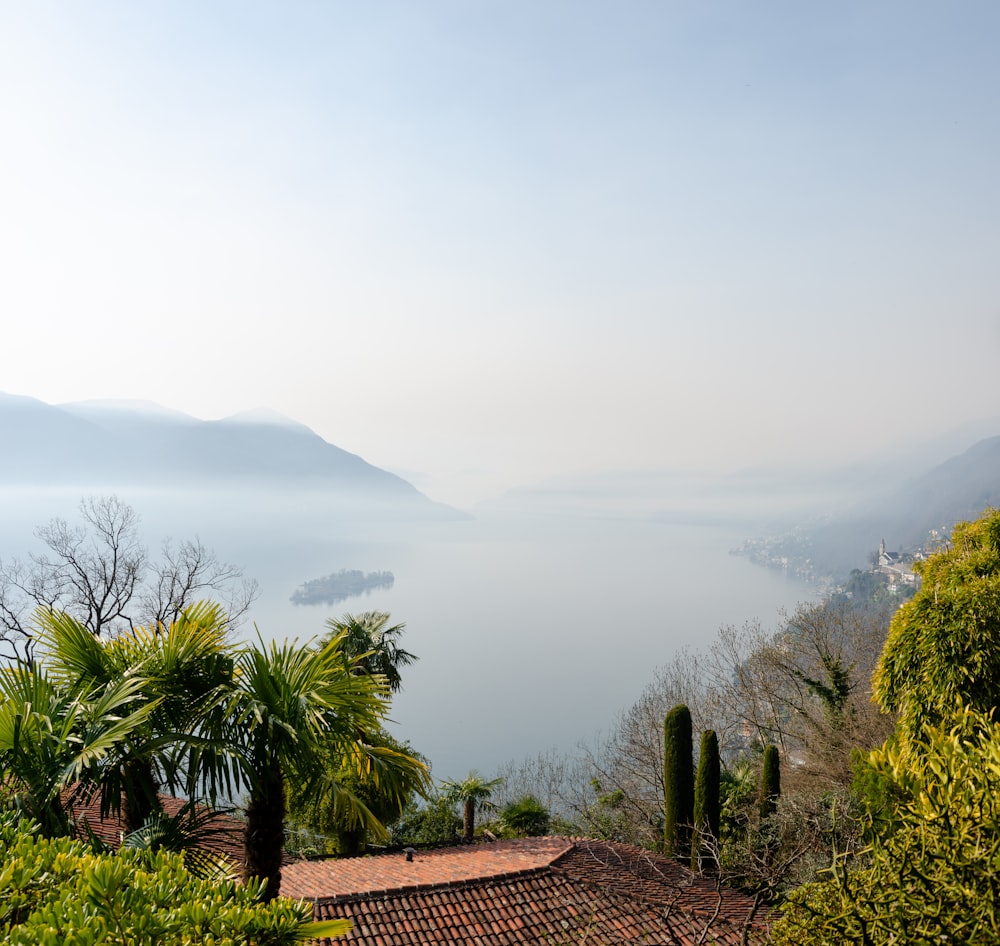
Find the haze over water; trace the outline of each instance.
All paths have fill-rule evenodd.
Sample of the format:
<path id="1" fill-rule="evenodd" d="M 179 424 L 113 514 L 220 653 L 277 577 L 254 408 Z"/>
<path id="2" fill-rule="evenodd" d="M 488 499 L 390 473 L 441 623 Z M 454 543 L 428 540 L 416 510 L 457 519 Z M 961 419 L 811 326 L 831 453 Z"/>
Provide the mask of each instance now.
<path id="1" fill-rule="evenodd" d="M 636 700 L 656 668 L 683 647 L 704 648 L 722 625 L 753 619 L 775 625 L 781 608 L 790 608 L 811 594 L 806 585 L 728 554 L 747 534 L 745 525 L 656 522 L 641 519 L 491 510 L 471 519 L 446 522 L 359 522 L 322 509 L 312 494 L 289 494 L 270 500 L 237 494 L 171 496 L 121 491 L 121 497 L 141 512 L 144 536 L 154 554 L 163 536 L 200 539 L 260 582 L 262 592 L 250 615 L 264 638 L 310 637 L 321 632 L 327 618 L 372 609 L 385 610 L 408 627 L 401 643 L 421 659 L 404 672 L 404 690 L 392 701 L 396 732 L 431 760 L 436 777 L 457 777 L 476 767 L 487 774 L 504 762 L 555 747 L 568 751 L 610 726 L 615 714 Z M 0 555 L 23 555 L 32 548 L 32 529 L 57 514 L 73 520 L 80 493 L 69 490 L 27 494 L 21 490 L 0 492 L 5 524 Z M 345 569 L 394 572 L 394 586 L 332 605 L 293 606 L 288 598 L 300 583 Z"/>

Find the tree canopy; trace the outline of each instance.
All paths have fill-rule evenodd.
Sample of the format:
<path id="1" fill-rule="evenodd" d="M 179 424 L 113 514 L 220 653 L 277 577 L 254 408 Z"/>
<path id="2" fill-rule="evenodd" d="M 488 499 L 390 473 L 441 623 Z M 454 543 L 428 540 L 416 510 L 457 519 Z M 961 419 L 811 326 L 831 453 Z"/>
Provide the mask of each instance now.
<path id="1" fill-rule="evenodd" d="M 344 632 L 321 643 L 232 644 L 225 639 L 225 617 L 216 605 L 194 604 L 173 621 L 110 638 L 95 636 L 81 621 L 61 611 L 39 615 L 39 659 L 0 670 L 0 782 L 10 802 L 39 819 L 49 834 L 70 833 L 62 794 L 67 790 L 101 789 L 104 811 L 124 809 L 126 832 L 142 830 L 157 811 L 160 784 L 214 804 L 220 788 L 246 792 L 246 878 L 265 878 L 267 898 L 278 894 L 284 838 L 287 787 L 291 779 L 303 793 L 325 799 L 346 826 L 385 833 L 376 811 L 350 786 L 362 783 L 384 808 L 401 809 L 412 792 L 426 787 L 426 764 L 380 739 L 391 692 L 384 676 L 357 668 L 362 657 L 343 652 Z"/>
<path id="2" fill-rule="evenodd" d="M 473 770 L 463 780 L 449 780 L 442 783 L 448 797 L 454 802 L 462 803 L 463 809 L 463 839 L 467 842 L 474 840 L 476 812 L 492 808 L 490 799 L 501 782 L 499 778 L 488 780 Z"/>
<path id="3" fill-rule="evenodd" d="M 415 662 L 420 658 L 399 646 L 399 639 L 405 627 L 404 623 L 389 625 L 390 613 L 379 611 L 369 611 L 358 614 L 345 614 L 341 618 L 327 620 L 326 625 L 330 632 L 330 637 L 340 635 L 341 647 L 345 654 L 354 659 L 354 671 L 383 675 L 394 694 L 402 689 L 401 669 Z"/>
<path id="4" fill-rule="evenodd" d="M 927 726 L 921 731 L 922 752 L 916 755 L 897 743 L 871 753 L 871 764 L 900 801 L 889 824 L 869 814 L 866 833 L 867 845 L 859 856 L 838 855 L 822 882 L 809 884 L 791 894 L 784 918 L 773 929 L 776 946 L 891 946 L 905 941 L 909 946 L 938 946 L 942 943 L 960 943 L 966 946 L 995 946 L 1000 932 L 1000 878 L 995 867 L 1000 861 L 1000 728 L 986 715 L 966 709 L 954 714 L 949 725 Z"/>
<path id="5" fill-rule="evenodd" d="M 1000 703 L 1000 510 L 989 510 L 977 521 L 957 524 L 947 547 L 914 566 L 923 579 L 919 590 L 893 617 L 885 646 L 873 678 L 874 696 L 885 711 L 898 713 L 903 735 L 919 735 L 924 725 L 946 721 L 961 705 L 992 714 Z"/>

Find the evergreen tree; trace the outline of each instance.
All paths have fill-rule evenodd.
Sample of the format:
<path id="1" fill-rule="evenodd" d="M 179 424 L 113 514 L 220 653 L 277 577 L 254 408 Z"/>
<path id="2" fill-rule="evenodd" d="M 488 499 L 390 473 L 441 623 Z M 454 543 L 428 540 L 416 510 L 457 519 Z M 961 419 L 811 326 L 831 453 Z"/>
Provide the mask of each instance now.
<path id="1" fill-rule="evenodd" d="M 505 805 L 500 815 L 500 825 L 504 836 L 527 837 L 547 835 L 552 820 L 550 813 L 538 799 L 529 793 Z"/>
<path id="2" fill-rule="evenodd" d="M 721 771 L 718 736 L 714 730 L 706 730 L 701 734 L 700 755 L 695 784 L 694 807 L 694 831 L 692 847 L 692 870 L 711 869 L 718 867 L 718 842 L 720 830 L 720 787 Z"/>
<path id="3" fill-rule="evenodd" d="M 343 638 L 341 648 L 346 655 L 354 660 L 354 673 L 383 674 L 392 693 L 398 693 L 402 688 L 401 668 L 411 665 L 420 658 L 399 646 L 398 640 L 405 628 L 405 623 L 389 625 L 390 613 L 378 611 L 369 611 L 358 614 L 345 614 L 341 618 L 327 620 L 326 625 L 331 632 L 326 639 L 340 634 Z"/>
<path id="4" fill-rule="evenodd" d="M 776 812 L 777 801 L 780 796 L 780 764 L 778 747 L 772 744 L 767 746 L 764 750 L 760 794 L 760 815 L 763 820 Z"/>
<path id="5" fill-rule="evenodd" d="M 691 713 L 686 705 L 678 704 L 666 716 L 664 722 L 664 779 L 665 787 L 664 810 L 664 852 L 669 856 L 686 857 L 691 849 L 692 826 L 694 818 L 694 781 Z"/>

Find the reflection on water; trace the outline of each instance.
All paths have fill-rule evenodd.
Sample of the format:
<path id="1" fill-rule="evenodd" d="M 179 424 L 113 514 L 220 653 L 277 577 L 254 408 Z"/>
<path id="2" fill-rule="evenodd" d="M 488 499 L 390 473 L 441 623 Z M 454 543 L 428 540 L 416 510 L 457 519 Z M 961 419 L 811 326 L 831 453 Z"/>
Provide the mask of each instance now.
<path id="1" fill-rule="evenodd" d="M 302 492 L 275 497 L 234 493 L 224 496 L 160 495 L 123 490 L 118 494 L 139 511 L 151 550 L 167 535 L 180 539 L 196 536 L 260 582 L 262 593 L 251 614 L 261 636 L 308 638 L 322 632 L 325 619 L 353 611 L 383 609 L 408 627 L 401 643 L 421 659 L 405 671 L 403 692 L 393 700 L 397 734 L 431 759 L 437 777 L 458 777 L 474 767 L 488 773 L 505 760 L 590 739 L 638 696 L 655 668 L 681 647 L 707 645 L 721 625 L 757 618 L 773 624 L 782 610 L 809 596 L 806 586 L 727 554 L 746 535 L 744 528 L 622 519 L 493 512 L 474 520 L 398 523 L 357 521 L 348 511 L 328 509 L 322 496 Z M 73 519 L 78 492 L 0 494 L 4 520 L 0 556 L 23 555 L 31 549 L 33 528 L 55 515 Z M 288 598 L 308 579 L 345 570 L 393 573 L 393 585 L 334 605 L 294 606 Z"/>

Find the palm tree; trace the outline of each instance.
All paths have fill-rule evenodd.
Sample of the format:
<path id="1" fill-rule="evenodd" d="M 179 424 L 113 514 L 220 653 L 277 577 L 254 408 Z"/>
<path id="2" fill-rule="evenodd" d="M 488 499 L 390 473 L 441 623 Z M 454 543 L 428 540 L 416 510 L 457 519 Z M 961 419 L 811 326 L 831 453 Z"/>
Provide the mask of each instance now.
<path id="1" fill-rule="evenodd" d="M 493 807 L 489 801 L 494 789 L 501 784 L 502 779 L 484 780 L 477 771 L 472 771 L 463 781 L 445 781 L 443 785 L 450 799 L 454 802 L 461 802 L 463 806 L 463 837 L 466 842 L 472 842 L 474 838 L 475 820 L 476 811 Z"/>
<path id="2" fill-rule="evenodd" d="M 401 685 L 400 668 L 411 665 L 418 657 L 398 646 L 398 639 L 405 628 L 405 623 L 387 626 L 391 616 L 387 612 L 369 611 L 357 615 L 345 614 L 341 618 L 328 620 L 325 625 L 332 631 L 331 636 L 344 635 L 342 647 L 345 654 L 356 659 L 355 666 L 361 672 L 383 675 L 393 693 L 399 692 Z"/>
<path id="3" fill-rule="evenodd" d="M 548 810 L 534 795 L 526 794 L 504 806 L 500 818 L 503 827 L 508 831 L 519 837 L 527 837 L 542 836 L 548 833 L 551 821 L 551 816 Z"/>
<path id="4" fill-rule="evenodd" d="M 399 818 L 415 794 L 425 797 L 431 787 L 429 770 L 425 762 L 405 745 L 400 745 L 382 728 L 358 735 L 366 757 L 360 772 L 355 758 L 343 763 L 342 747 L 336 740 L 318 747 L 319 765 L 313 778 L 299 785 L 290 801 L 296 821 L 315 829 L 336 833 L 339 852 L 351 856 L 361 852 L 369 835 L 380 840 L 387 838 L 385 825 Z M 384 680 L 393 694 L 401 689 L 401 667 L 411 664 L 419 658 L 399 646 L 398 639 L 406 626 L 402 623 L 389 626 L 390 615 L 386 612 L 370 611 L 355 615 L 349 614 L 325 622 L 329 632 L 324 641 L 339 637 L 343 654 L 350 662 L 351 672 L 376 676 Z"/>
<path id="5" fill-rule="evenodd" d="M 362 853 L 369 837 L 381 842 L 388 838 L 386 826 L 398 820 L 416 795 L 426 798 L 432 787 L 428 765 L 407 745 L 398 742 L 383 729 L 366 734 L 362 745 L 372 764 L 373 771 L 359 771 L 355 759 L 349 757 L 345 763 L 343 750 L 334 739 L 317 748 L 317 764 L 312 780 L 296 785 L 289 798 L 289 809 L 297 825 L 325 834 L 336 834 L 338 854 L 352 856 Z"/>
<path id="6" fill-rule="evenodd" d="M 51 836 L 72 833 L 66 803 L 101 782 L 106 771 L 121 765 L 121 749 L 148 721 L 158 704 L 142 700 L 141 692 L 146 681 L 139 675 L 84 689 L 72 689 L 49 677 L 38 667 L 19 666 L 0 671 L 0 782 L 9 801 L 41 823 L 43 832 Z"/>
<path id="7" fill-rule="evenodd" d="M 231 722 L 228 741 L 233 751 L 234 776 L 238 787 L 247 789 L 244 877 L 266 878 L 265 899 L 270 900 L 279 893 L 286 812 L 286 785 L 291 776 L 303 784 L 315 779 L 319 760 L 335 748 L 340 757 L 341 767 L 389 779 L 376 754 L 369 752 L 362 740 L 363 733 L 378 731 L 387 708 L 388 688 L 383 677 L 356 673 L 342 647 L 344 635 L 337 635 L 322 646 L 300 645 L 296 642 L 245 647 L 238 654 L 229 711 Z M 354 803 L 347 793 L 333 791 L 336 804 L 349 806 Z M 358 817 L 365 818 L 367 812 L 359 810 Z"/>
<path id="8" fill-rule="evenodd" d="M 234 661 L 225 640 L 226 618 L 218 604 L 202 603 L 185 608 L 169 626 L 155 625 L 107 640 L 97 637 L 81 622 L 61 611 L 40 614 L 38 640 L 48 672 L 70 690 L 88 690 L 121 679 L 142 678 L 137 698 L 152 707 L 141 726 L 135 728 L 120 749 L 122 765 L 104 770 L 102 785 L 102 808 L 106 813 L 123 809 L 125 833 L 139 830 L 159 809 L 158 791 L 161 784 L 192 797 L 205 787 L 214 801 L 218 780 L 228 768 L 221 754 L 223 698 L 230 692 Z"/>

